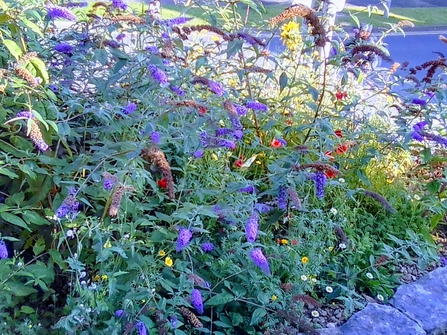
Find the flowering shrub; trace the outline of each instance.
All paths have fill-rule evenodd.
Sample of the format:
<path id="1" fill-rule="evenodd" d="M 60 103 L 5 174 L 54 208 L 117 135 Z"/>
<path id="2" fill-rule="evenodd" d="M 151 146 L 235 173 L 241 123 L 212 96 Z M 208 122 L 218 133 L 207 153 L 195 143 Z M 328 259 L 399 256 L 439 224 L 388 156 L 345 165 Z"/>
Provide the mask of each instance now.
<path id="1" fill-rule="evenodd" d="M 7 16 L 1 23 L 5 49 L 0 53 L 2 106 L 1 205 L 0 276 L 2 319 L 0 330 L 29 334 L 136 333 L 185 334 L 197 331 L 216 333 L 258 333 L 288 325 L 297 331 L 307 329 L 306 319 L 319 314 L 307 307 L 341 299 L 350 313 L 360 303 L 360 292 L 387 299 L 396 285 L 395 265 L 403 259 L 425 266 L 437 256 L 428 230 L 444 211 L 442 200 L 436 208 L 430 203 L 444 198 L 443 179 L 431 180 L 426 193 L 424 182 L 412 177 L 416 156 L 432 163 L 442 146 L 433 155 L 426 143 L 445 145 L 437 119 L 427 106 L 442 112 L 446 97 L 433 86 L 437 104 L 391 99 L 379 93 L 393 83 L 393 73 L 375 83 L 372 92 L 358 84 L 358 74 L 345 70 L 337 60 L 321 61 L 315 47 L 324 45 L 324 29 L 314 11 L 298 5 L 270 22 L 274 26 L 286 21 L 281 35 L 288 49 L 276 56 L 269 53 L 263 40 L 239 29 L 241 18 L 227 19 L 223 27 L 186 25 L 188 17 L 164 21 L 136 15 L 121 1 L 94 4 L 89 13 L 54 5 L 24 9 L 26 1 L 5 1 Z M 311 23 L 310 35 L 305 38 L 298 34 L 299 26 L 292 21 L 297 14 Z M 70 29 L 57 30 L 54 19 L 76 21 Z M 425 193 L 422 201 L 406 200 L 416 192 Z M 222 15 L 227 18 L 235 2 Z M 393 168 L 403 161 L 408 165 Z"/>

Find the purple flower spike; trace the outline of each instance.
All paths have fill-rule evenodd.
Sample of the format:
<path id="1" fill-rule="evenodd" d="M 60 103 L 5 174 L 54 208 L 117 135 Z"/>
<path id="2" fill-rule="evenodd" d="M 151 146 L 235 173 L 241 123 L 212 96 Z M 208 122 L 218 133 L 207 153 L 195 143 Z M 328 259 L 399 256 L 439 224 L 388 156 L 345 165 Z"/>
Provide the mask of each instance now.
<path id="1" fill-rule="evenodd" d="M 178 326 L 178 320 L 177 316 L 173 315 L 175 316 L 171 316 L 169 319 L 170 324 L 173 329 L 176 329 Z"/>
<path id="2" fill-rule="evenodd" d="M 204 312 L 203 300 L 201 292 L 197 289 L 194 289 L 191 294 L 191 302 L 194 307 L 199 314 L 203 314 Z"/>
<path id="3" fill-rule="evenodd" d="M 282 185 L 279 189 L 278 198 L 278 205 L 279 209 L 284 210 L 288 209 L 287 208 L 287 192 L 285 187 L 283 186 Z"/>
<path id="4" fill-rule="evenodd" d="M 212 92 L 216 94 L 218 96 L 223 96 L 224 94 L 224 90 L 221 84 L 217 82 L 211 80 L 208 82 L 208 86 Z"/>
<path id="5" fill-rule="evenodd" d="M 445 257 L 441 256 L 440 259 L 441 263 L 443 267 L 447 266 L 447 259 Z"/>
<path id="6" fill-rule="evenodd" d="M 244 116 L 246 115 L 248 111 L 246 107 L 244 106 L 239 105 L 235 105 L 235 107 L 236 111 L 239 116 Z"/>
<path id="7" fill-rule="evenodd" d="M 273 211 L 274 209 L 273 207 L 262 203 L 257 203 L 255 204 L 255 208 L 259 213 L 264 214 Z"/>
<path id="8" fill-rule="evenodd" d="M 123 112 L 125 115 L 129 115 L 133 113 L 136 110 L 137 106 L 135 103 L 130 103 L 124 108 Z"/>
<path id="9" fill-rule="evenodd" d="M 257 248 L 254 248 L 250 253 L 250 255 L 252 259 L 256 266 L 258 266 L 267 276 L 271 276 L 270 268 L 268 262 L 261 249 Z"/>
<path id="10" fill-rule="evenodd" d="M 146 48 L 145 48 L 149 53 L 156 54 L 159 52 L 158 47 L 154 46 L 146 46 Z"/>
<path id="11" fill-rule="evenodd" d="M 202 250 L 207 253 L 212 251 L 213 249 L 214 251 L 214 245 L 212 243 L 208 242 L 202 244 Z"/>
<path id="12" fill-rule="evenodd" d="M 412 134 L 412 139 L 416 140 L 417 141 L 421 142 L 425 139 L 423 137 L 419 132 L 415 131 Z"/>
<path id="13" fill-rule="evenodd" d="M 427 101 L 422 99 L 416 98 L 415 97 L 412 101 L 413 104 L 416 104 L 421 106 L 425 106 L 427 103 Z"/>
<path id="14" fill-rule="evenodd" d="M 238 192 L 243 193 L 249 193 L 253 194 L 257 192 L 256 186 L 255 188 L 253 185 L 249 185 L 249 186 L 244 187 L 238 190 Z"/>
<path id="15" fill-rule="evenodd" d="M 152 64 L 148 66 L 149 71 L 151 72 L 151 76 L 156 80 L 162 85 L 164 85 L 168 84 L 168 78 L 165 72 L 156 66 Z"/>
<path id="16" fill-rule="evenodd" d="M 250 217 L 248 219 L 246 225 L 246 235 L 247 241 L 251 242 L 251 243 L 255 242 L 255 241 L 257 237 L 258 231 L 259 215 L 257 211 L 254 211 Z"/>
<path id="17" fill-rule="evenodd" d="M 179 96 L 184 96 L 185 94 L 185 93 L 179 86 L 171 85 L 169 87 L 170 90 Z"/>
<path id="18" fill-rule="evenodd" d="M 64 43 L 60 43 L 56 45 L 55 48 L 56 51 L 59 52 L 66 54 L 71 54 L 73 52 L 74 48 L 70 44 Z"/>
<path id="19" fill-rule="evenodd" d="M 171 27 L 175 25 L 181 25 L 186 23 L 191 20 L 192 20 L 192 18 L 182 17 L 179 17 L 175 18 L 163 21 L 165 22 L 163 23 L 169 27 Z"/>
<path id="20" fill-rule="evenodd" d="M 183 228 L 182 228 L 179 233 L 176 247 L 176 251 L 179 252 L 183 250 L 188 244 L 190 241 L 192 237 L 192 233 L 189 229 Z"/>
<path id="21" fill-rule="evenodd" d="M 47 5 L 47 15 L 52 19 L 56 19 L 60 18 L 61 19 L 65 19 L 71 21 L 77 21 L 77 18 L 75 14 L 68 9 L 66 8 L 54 5 Z"/>
<path id="22" fill-rule="evenodd" d="M 232 150 L 236 149 L 236 145 L 234 141 L 224 139 L 220 139 L 219 141 L 219 145 L 220 147 L 224 147 L 228 149 Z"/>
<path id="23" fill-rule="evenodd" d="M 268 107 L 266 105 L 256 101 L 249 101 L 246 103 L 246 107 L 251 109 L 259 111 L 264 112 L 268 111 Z"/>
<path id="24" fill-rule="evenodd" d="M 323 171 L 317 171 L 314 176 L 313 178 L 315 183 L 316 193 L 317 198 L 321 199 L 324 197 L 325 191 L 325 186 L 327 178 L 327 177 Z"/>
<path id="25" fill-rule="evenodd" d="M 413 130 L 417 132 L 420 132 L 428 123 L 426 121 L 422 121 L 417 123 L 413 126 Z"/>
<path id="26" fill-rule="evenodd" d="M 126 36 L 126 34 L 122 33 L 120 33 L 120 34 L 116 36 L 116 40 L 118 41 L 122 41 Z"/>
<path id="27" fill-rule="evenodd" d="M 115 315 L 117 318 L 121 318 L 126 316 L 128 314 L 125 311 L 120 309 L 121 310 L 117 310 L 115 313 Z"/>
<path id="28" fill-rule="evenodd" d="M 6 245 L 4 241 L 2 240 L 0 240 L 0 259 L 3 259 L 8 258 L 8 253 Z"/>
<path id="29" fill-rule="evenodd" d="M 144 323 L 140 321 L 140 322 L 137 323 L 135 327 L 137 329 L 138 333 L 138 335 L 147 335 L 147 331 L 146 327 Z"/>

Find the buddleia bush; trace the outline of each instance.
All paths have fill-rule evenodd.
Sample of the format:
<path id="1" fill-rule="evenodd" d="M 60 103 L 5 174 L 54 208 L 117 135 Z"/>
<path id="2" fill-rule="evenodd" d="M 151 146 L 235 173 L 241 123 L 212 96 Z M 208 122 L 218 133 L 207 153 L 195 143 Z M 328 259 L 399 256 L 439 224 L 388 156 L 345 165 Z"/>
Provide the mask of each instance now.
<path id="1" fill-rule="evenodd" d="M 264 37 L 240 29 L 242 17 L 231 17 L 233 2 L 222 11 L 225 25 L 193 26 L 187 15 L 169 20 L 154 20 L 148 15 L 138 15 L 120 1 L 93 3 L 86 10 L 83 3 L 70 3 L 65 6 L 2 2 L 6 13 L 1 27 L 4 40 L 1 56 L 2 120 L 0 181 L 2 185 L 0 263 L 0 286 L 5 293 L 2 299 L 2 330 L 34 334 L 104 334 L 213 332 L 217 334 L 258 333 L 284 325 L 296 331 L 310 329 L 307 321 L 321 304 L 337 298 L 348 303 L 361 292 L 389 296 L 396 284 L 392 267 L 416 245 L 427 245 L 427 219 L 417 218 L 411 227 L 426 238 L 400 228 L 407 224 L 408 204 L 402 197 L 407 191 L 404 178 L 397 188 L 374 180 L 374 161 L 385 162 L 393 148 L 409 149 L 411 135 L 405 133 L 410 122 L 402 113 L 400 124 L 389 123 L 392 102 L 381 96 L 382 86 L 372 93 L 359 84 L 359 73 L 346 72 L 337 60 L 323 61 L 315 48 L 324 44 L 319 16 L 301 5 L 269 22 L 272 26 L 281 25 L 287 49 L 281 54 L 270 54 Z M 396 248 L 396 238 L 412 240 L 397 257 L 381 269 L 383 284 L 366 285 L 363 274 L 375 267 L 374 259 Z M 308 34 L 293 20 L 297 15 L 308 19 L 312 28 Z M 263 11 L 261 3 L 251 3 L 252 9 Z M 433 256 L 430 247 L 418 254 Z M 419 130 L 418 134 L 432 140 L 436 138 Z M 391 216 L 394 229 L 385 228 Z M 355 273 L 352 280 L 339 273 Z M 422 205 L 410 213 L 419 215 Z M 392 180 L 400 181 L 402 170 Z M 389 78 L 380 85 L 390 85 Z"/>

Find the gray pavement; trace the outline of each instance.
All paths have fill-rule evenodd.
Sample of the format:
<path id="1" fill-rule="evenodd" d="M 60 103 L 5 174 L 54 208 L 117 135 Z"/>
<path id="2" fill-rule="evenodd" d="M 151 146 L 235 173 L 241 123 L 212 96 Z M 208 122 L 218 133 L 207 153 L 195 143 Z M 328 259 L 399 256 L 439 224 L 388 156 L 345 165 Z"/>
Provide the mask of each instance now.
<path id="1" fill-rule="evenodd" d="M 409 8 L 432 7 L 447 7 L 447 0 L 391 0 L 391 8 L 396 7 Z M 364 6 L 373 5 L 371 6 L 377 5 L 378 7 L 382 6 L 380 0 L 348 0 L 347 3 L 354 5 Z M 447 24 L 447 17 L 446 22 Z"/>

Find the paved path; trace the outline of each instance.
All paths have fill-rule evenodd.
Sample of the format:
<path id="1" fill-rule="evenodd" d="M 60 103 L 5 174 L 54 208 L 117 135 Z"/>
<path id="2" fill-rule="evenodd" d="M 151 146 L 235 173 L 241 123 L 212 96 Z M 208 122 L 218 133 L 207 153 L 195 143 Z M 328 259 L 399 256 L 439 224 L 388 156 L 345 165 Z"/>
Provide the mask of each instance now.
<path id="1" fill-rule="evenodd" d="M 447 7 L 447 0 L 391 0 L 391 8 L 396 7 L 410 8 L 431 7 Z M 349 0 L 347 1 L 349 4 L 356 5 L 366 6 L 371 5 L 377 5 L 378 7 L 382 6 L 380 0 Z M 447 23 L 447 18 L 446 21 Z"/>

